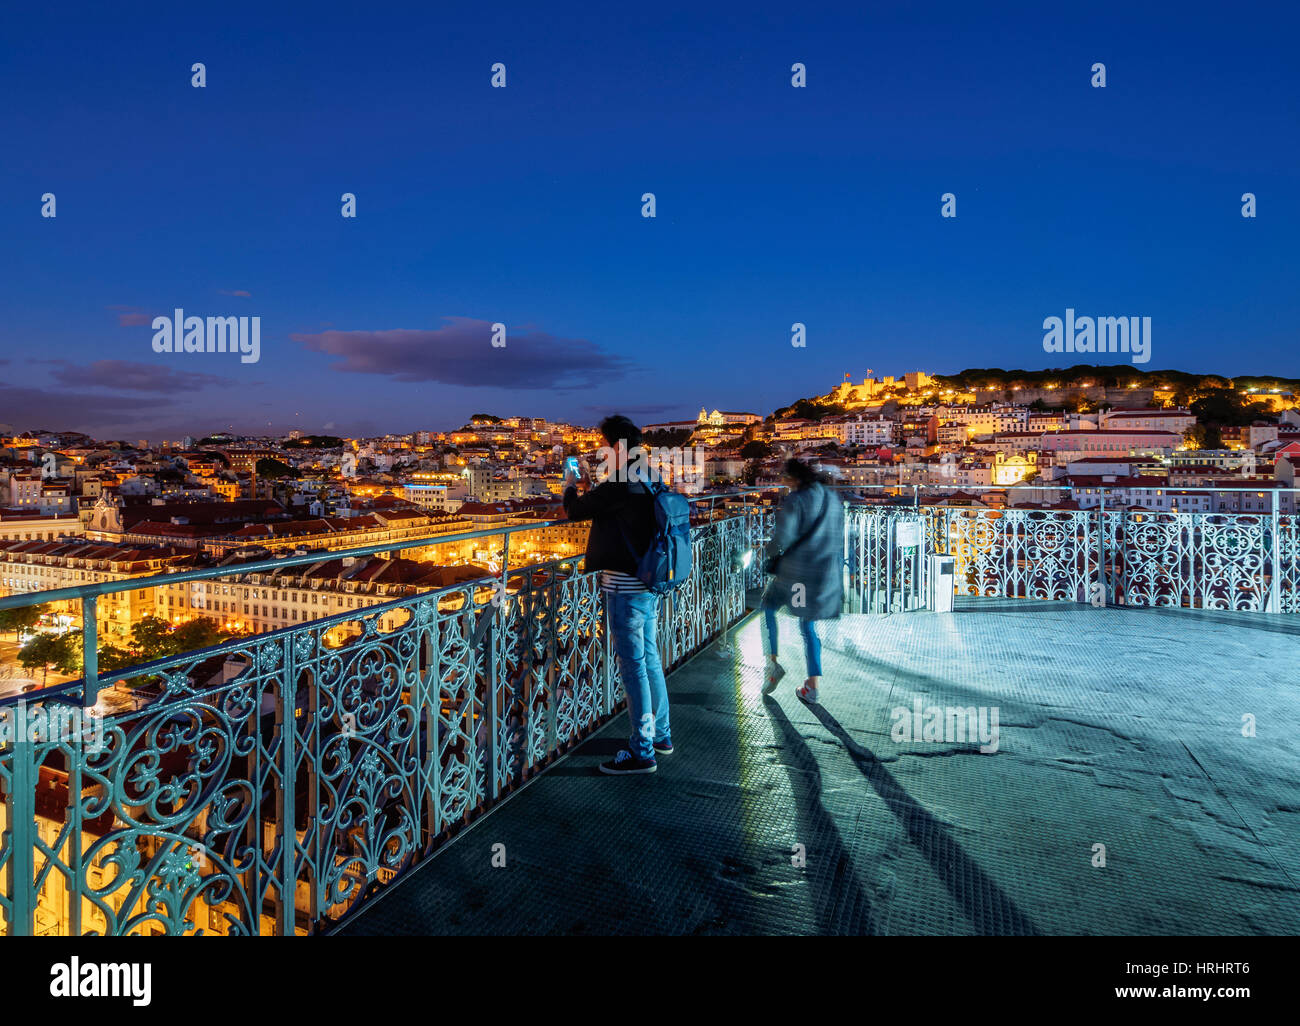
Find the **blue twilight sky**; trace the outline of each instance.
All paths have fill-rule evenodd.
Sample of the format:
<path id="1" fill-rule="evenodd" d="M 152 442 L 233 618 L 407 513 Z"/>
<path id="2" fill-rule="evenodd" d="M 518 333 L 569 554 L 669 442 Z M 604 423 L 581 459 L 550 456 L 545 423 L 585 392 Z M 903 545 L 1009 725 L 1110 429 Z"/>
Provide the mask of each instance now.
<path id="1" fill-rule="evenodd" d="M 286 11 L 268 3 L 9 5 L 0 40 L 0 423 L 151 440 L 217 430 L 370 433 L 456 427 L 475 411 L 592 421 L 616 407 L 643 421 L 693 416 L 700 406 L 766 412 L 853 376 L 994 366 L 1038 368 L 1080 362 L 1044 353 L 1042 320 L 1073 306 L 1080 315 L 1152 317 L 1153 368 L 1300 376 L 1297 181 L 1300 164 L 1300 18 L 1289 5 L 1037 3 L 983 10 L 984 4 L 322 4 Z M 255 365 L 219 354 L 155 355 L 150 319 L 180 306 L 187 314 L 260 316 L 263 352 Z M 357 219 L 339 216 L 343 192 L 357 195 Z M 793 62 L 807 65 L 807 89 L 790 87 Z M 956 194 L 957 218 L 939 217 L 943 192 Z M 507 324 L 506 347 L 492 348 L 488 325 Z M 807 324 L 807 348 L 790 346 L 793 322 Z M 657 194 L 657 218 L 641 217 L 642 193 Z M 1242 193 L 1258 196 L 1258 217 L 1241 217 Z M 206 64 L 207 88 L 190 87 L 193 62 Z M 489 86 L 495 61 L 507 65 L 507 88 Z M 1107 88 L 1089 85 L 1095 61 L 1107 65 Z M 40 217 L 45 192 L 56 194 L 57 218 Z"/>

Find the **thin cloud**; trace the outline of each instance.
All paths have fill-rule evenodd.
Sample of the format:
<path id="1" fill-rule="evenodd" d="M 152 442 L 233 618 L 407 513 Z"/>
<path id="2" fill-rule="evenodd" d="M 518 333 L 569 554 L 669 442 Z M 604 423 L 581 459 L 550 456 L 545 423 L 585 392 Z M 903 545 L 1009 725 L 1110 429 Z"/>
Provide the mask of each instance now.
<path id="1" fill-rule="evenodd" d="M 612 404 L 608 405 L 587 405 L 582 407 L 583 412 L 604 416 L 620 413 L 626 416 L 638 416 L 655 415 L 670 412 L 680 408 L 676 406 L 664 405 L 629 405 Z"/>
<path id="2" fill-rule="evenodd" d="M 491 322 L 453 316 L 439 329 L 401 329 L 346 331 L 331 330 L 310 334 L 291 334 L 290 338 L 308 350 L 340 358 L 331 368 L 343 373 L 384 375 L 403 382 L 435 382 L 457 386 L 537 390 L 560 390 L 592 387 L 622 376 L 632 367 L 629 362 L 604 350 L 588 340 L 564 338 L 535 330 L 507 330 L 505 347 L 493 347 Z"/>
<path id="3" fill-rule="evenodd" d="M 29 425 L 42 424 L 59 425 L 58 430 L 77 430 L 88 431 L 108 425 L 137 424 L 156 416 L 158 407 L 174 407 L 174 401 L 165 397 L 152 398 L 146 406 L 137 397 L 26 388 L 0 384 L 0 407 L 8 423 Z"/>
<path id="4" fill-rule="evenodd" d="M 251 293 L 246 290 L 223 290 L 218 290 L 219 294 L 229 296 L 244 298 L 251 298 Z"/>
<path id="5" fill-rule="evenodd" d="M 136 306 L 118 305 L 112 305 L 107 308 L 116 313 L 119 325 L 125 327 L 151 326 L 154 315 L 144 308 Z"/>
<path id="6" fill-rule="evenodd" d="M 75 364 L 68 361 L 58 361 L 57 369 L 51 373 L 55 381 L 67 387 L 96 387 L 122 391 L 156 393 L 192 392 L 211 386 L 231 386 L 231 379 L 201 372 L 190 372 L 178 370 L 165 364 L 118 360 L 99 360 L 86 364 Z"/>

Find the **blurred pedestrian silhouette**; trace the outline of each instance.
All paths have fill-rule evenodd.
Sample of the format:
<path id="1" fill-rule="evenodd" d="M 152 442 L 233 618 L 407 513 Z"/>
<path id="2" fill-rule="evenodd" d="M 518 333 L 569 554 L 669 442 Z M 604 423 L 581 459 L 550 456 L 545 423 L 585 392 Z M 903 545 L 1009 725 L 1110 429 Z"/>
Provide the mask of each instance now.
<path id="1" fill-rule="evenodd" d="M 766 694 L 774 690 L 786 672 L 778 661 L 779 637 L 776 613 L 783 606 L 799 619 L 808 677 L 795 694 L 804 702 L 817 703 L 822 679 L 821 646 L 814 622 L 840 616 L 843 596 L 844 511 L 840 497 L 829 487 L 830 477 L 798 459 L 789 459 L 784 466 L 785 483 L 791 488 L 777 513 L 766 570 L 772 577 L 762 599 L 769 653 L 763 690 Z"/>

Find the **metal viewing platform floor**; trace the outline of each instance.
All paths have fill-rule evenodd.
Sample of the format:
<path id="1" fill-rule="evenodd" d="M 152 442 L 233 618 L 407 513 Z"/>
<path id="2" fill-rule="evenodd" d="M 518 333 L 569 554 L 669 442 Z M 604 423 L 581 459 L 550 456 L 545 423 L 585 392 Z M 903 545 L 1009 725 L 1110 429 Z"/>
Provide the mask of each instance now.
<path id="1" fill-rule="evenodd" d="M 760 694 L 763 657 L 760 619 L 752 617 L 736 629 L 730 654 L 714 644 L 669 677 L 675 750 L 651 777 L 607 778 L 595 768 L 622 745 L 627 717 L 615 721 L 345 925 L 342 934 L 1300 934 L 1300 617 L 1111 607 L 985 598 L 960 601 L 952 614 L 855 615 L 824 625 L 822 708 L 806 708 L 792 693 L 805 674 L 796 621 L 781 616 L 782 686 L 770 699 Z M 896 740 L 895 723 L 925 721 L 932 706 L 998 714 L 997 751 L 982 755 L 978 742 Z"/>

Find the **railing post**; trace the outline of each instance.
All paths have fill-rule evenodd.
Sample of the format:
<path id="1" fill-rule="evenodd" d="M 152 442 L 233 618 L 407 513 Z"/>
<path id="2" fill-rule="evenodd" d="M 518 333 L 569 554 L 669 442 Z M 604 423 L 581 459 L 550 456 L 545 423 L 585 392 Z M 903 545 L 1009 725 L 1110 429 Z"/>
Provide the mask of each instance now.
<path id="1" fill-rule="evenodd" d="M 13 851 L 9 863 L 9 886 L 12 919 L 9 926 L 10 936 L 31 936 L 34 931 L 34 856 L 37 826 L 35 820 L 35 793 L 37 773 L 34 764 L 35 743 L 30 738 L 26 717 L 26 703 L 21 703 L 13 708 L 13 750 L 11 823 Z"/>
<path id="2" fill-rule="evenodd" d="M 885 521 L 885 535 L 884 542 L 886 557 L 886 577 L 884 599 L 884 612 L 889 613 L 894 612 L 893 605 L 894 560 L 895 556 L 896 526 L 896 518 L 890 517 Z"/>
<path id="3" fill-rule="evenodd" d="M 1266 612 L 1277 614 L 1280 610 L 1280 579 L 1282 570 L 1281 557 L 1280 528 L 1279 490 L 1274 487 L 1271 491 L 1271 536 L 1272 560 L 1270 578 L 1270 585 Z"/>
<path id="4" fill-rule="evenodd" d="M 498 798 L 502 789 L 497 746 L 500 723 L 500 712 L 498 700 L 498 675 L 504 671 L 506 660 L 499 646 L 504 647 L 504 625 L 508 600 L 509 544 L 511 535 L 507 532 L 503 536 L 503 543 L 500 588 L 496 589 L 489 609 L 480 614 L 487 618 L 486 635 L 483 646 L 484 674 L 484 706 L 481 712 L 485 723 L 484 764 L 486 768 L 486 778 L 484 782 L 485 800 L 490 803 Z M 527 726 L 527 713 L 521 719 L 526 738 Z M 550 586 L 553 590 L 558 587 L 558 582 L 553 574 Z"/>
<path id="5" fill-rule="evenodd" d="M 926 518 L 921 515 L 918 508 L 918 527 L 919 535 L 917 549 L 917 558 L 919 562 L 916 569 L 919 582 L 918 609 L 926 609 L 926 600 L 928 595 L 929 565 L 929 549 L 930 539 L 929 524 Z"/>
<path id="6" fill-rule="evenodd" d="M 597 593 L 600 597 L 602 645 L 601 657 L 603 702 L 603 716 L 610 716 L 614 709 L 612 662 L 614 655 L 609 624 L 609 612 L 605 594 L 600 588 L 597 579 Z"/>
<path id="7" fill-rule="evenodd" d="M 486 768 L 485 797 L 487 801 L 494 801 L 501 793 L 502 783 L 500 778 L 497 745 L 499 728 L 498 677 L 505 665 L 504 653 L 497 651 L 502 632 L 497 630 L 497 617 L 505 615 L 505 601 L 504 594 L 501 604 L 483 612 L 488 619 L 483 647 L 485 690 L 484 708 L 480 711 L 485 720 L 484 763 Z M 526 717 L 521 717 L 521 723 L 526 723 Z"/>
<path id="8" fill-rule="evenodd" d="M 558 718 L 560 706 L 559 683 L 561 677 L 559 665 L 559 648 L 560 626 L 557 620 L 559 609 L 557 598 L 560 587 L 557 576 L 553 572 L 546 591 L 548 635 L 547 644 L 547 657 L 544 671 L 546 675 L 546 685 L 550 698 L 550 707 L 546 725 L 546 736 L 545 759 L 549 760 L 558 747 Z M 571 637 L 571 643 L 576 645 L 576 631 L 577 617 L 576 608 L 571 606 L 568 613 L 573 622 L 571 626 L 575 629 Z"/>
<path id="9" fill-rule="evenodd" d="M 68 759 L 68 799 L 66 817 L 69 834 L 69 853 L 68 857 L 69 877 L 67 884 L 69 925 L 69 936 L 80 936 L 82 932 L 82 895 L 85 878 L 83 842 L 83 821 L 81 797 L 84 789 L 83 774 L 87 742 L 82 734 L 82 738 L 74 740 Z"/>
<path id="10" fill-rule="evenodd" d="M 1097 581 L 1103 601 L 1103 605 L 1108 603 L 1110 598 L 1108 594 L 1105 566 L 1106 559 L 1105 536 L 1106 532 L 1105 509 L 1105 496 L 1104 491 L 1100 496 L 1098 519 L 1097 548 L 1098 567 L 1097 572 Z"/>
<path id="11" fill-rule="evenodd" d="M 98 683 L 97 640 L 97 596 L 87 595 L 82 600 L 83 679 L 84 683 L 82 702 L 84 709 L 96 705 L 99 687 Z"/>
<path id="12" fill-rule="evenodd" d="M 294 665 L 292 634 L 284 638 L 280 677 L 278 682 L 276 719 L 280 737 L 281 768 L 276 804 L 278 822 L 281 830 L 280 877 L 277 931 L 280 936 L 294 936 L 296 920 L 296 746 L 297 734 L 296 711 L 296 669 Z"/>
<path id="13" fill-rule="evenodd" d="M 869 583 L 867 579 L 869 561 L 867 550 L 869 536 L 868 527 L 868 514 L 866 506 L 858 510 L 857 568 L 858 592 L 858 605 L 854 611 L 860 613 L 871 612 Z"/>

